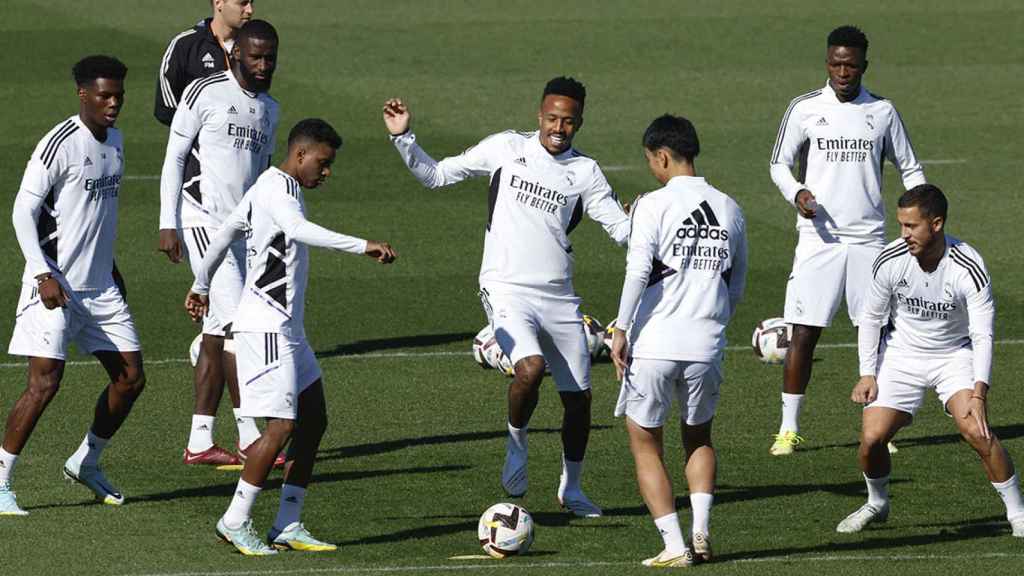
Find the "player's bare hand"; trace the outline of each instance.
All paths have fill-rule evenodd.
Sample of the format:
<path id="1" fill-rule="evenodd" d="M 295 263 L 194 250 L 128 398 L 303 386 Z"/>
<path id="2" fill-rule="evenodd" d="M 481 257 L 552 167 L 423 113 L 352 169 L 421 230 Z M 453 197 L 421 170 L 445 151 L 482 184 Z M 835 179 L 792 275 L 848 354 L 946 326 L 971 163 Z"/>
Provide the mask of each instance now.
<path id="1" fill-rule="evenodd" d="M 64 306 L 69 301 L 69 297 L 64 288 L 57 279 L 52 276 L 47 276 L 43 281 L 38 284 L 38 291 L 41 301 L 46 309 L 53 309 Z"/>
<path id="2" fill-rule="evenodd" d="M 364 253 L 369 257 L 373 258 L 383 264 L 389 264 L 395 261 L 397 254 L 388 242 L 367 241 L 366 249 Z"/>
<path id="3" fill-rule="evenodd" d="M 195 293 L 190 290 L 187 295 L 184 305 L 187 312 L 193 322 L 200 322 L 206 313 L 209 305 L 208 295 Z"/>
<path id="4" fill-rule="evenodd" d="M 622 205 L 623 210 L 625 214 L 629 215 L 632 207 L 630 203 L 628 202 L 623 202 Z"/>
<path id="5" fill-rule="evenodd" d="M 982 437 L 986 439 L 991 439 L 991 434 L 987 419 L 987 401 L 986 396 L 975 391 L 971 395 L 966 404 L 966 409 L 964 413 L 961 417 L 965 419 L 974 418 L 975 422 Z M 981 384 L 983 389 L 988 388 L 984 383 L 976 383 L 976 391 L 978 388 L 978 384 Z"/>
<path id="6" fill-rule="evenodd" d="M 796 200 L 796 206 L 799 214 L 805 218 L 815 218 L 818 206 L 816 199 L 813 193 L 806 189 L 802 189 L 797 193 Z"/>
<path id="7" fill-rule="evenodd" d="M 616 376 L 618 380 L 622 380 L 629 364 L 628 357 L 628 343 L 626 339 L 626 333 L 622 330 L 617 328 L 613 330 L 613 335 L 610 356 L 616 368 Z"/>
<path id="8" fill-rule="evenodd" d="M 386 101 L 383 108 L 383 119 L 388 130 L 391 135 L 396 136 L 403 134 L 408 131 L 411 119 L 411 114 L 408 108 L 401 99 L 393 98 Z"/>
<path id="9" fill-rule="evenodd" d="M 867 404 L 876 400 L 878 391 L 877 381 L 874 376 L 861 376 L 857 384 L 855 385 L 851 394 L 851 400 L 856 403 L 863 404 Z"/>
<path id="10" fill-rule="evenodd" d="M 161 229 L 159 232 L 159 246 L 158 250 L 166 254 L 169 260 L 173 263 L 180 263 L 182 259 L 181 245 L 177 233 L 176 229 Z"/>

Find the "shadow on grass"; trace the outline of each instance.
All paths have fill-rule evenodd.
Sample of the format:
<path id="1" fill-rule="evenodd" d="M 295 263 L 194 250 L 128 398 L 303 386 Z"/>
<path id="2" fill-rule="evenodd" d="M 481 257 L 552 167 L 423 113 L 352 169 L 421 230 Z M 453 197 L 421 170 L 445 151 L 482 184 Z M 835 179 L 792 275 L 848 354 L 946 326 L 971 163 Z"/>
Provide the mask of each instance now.
<path id="1" fill-rule="evenodd" d="M 509 433 L 505 430 L 494 431 L 468 432 L 407 438 L 320 450 L 318 454 L 318 461 L 339 459 L 352 457 L 377 455 L 413 447 L 491 440 L 505 438 Z M 560 434 L 560 429 L 548 428 L 530 428 L 530 434 Z M 591 431 L 610 429 L 610 425 L 592 425 Z"/>
<path id="2" fill-rule="evenodd" d="M 894 442 L 899 449 L 923 446 L 942 445 L 959 443 L 963 440 L 959 433 L 953 433 L 933 436 L 913 437 L 904 437 L 897 434 Z M 1002 440 L 1008 440 L 1024 436 L 1024 424 L 1011 425 L 990 427 L 993 433 Z M 801 447 L 800 452 L 810 452 L 838 448 L 855 448 L 859 447 L 859 442 L 843 443 Z"/>
<path id="3" fill-rule="evenodd" d="M 316 352 L 316 356 L 320 358 L 339 356 L 355 355 L 386 350 L 426 347 L 471 340 L 476 336 L 476 332 L 456 332 L 458 333 L 433 334 L 399 337 L 393 338 L 361 340 L 344 344 L 340 344 L 329 350 L 323 350 Z"/>
<path id="4" fill-rule="evenodd" d="M 866 489 L 863 481 L 852 481 L 841 483 L 826 484 L 820 483 L 794 484 L 779 484 L 736 487 L 724 484 L 717 487 L 715 495 L 715 505 L 720 506 L 725 504 L 778 497 L 796 496 L 817 493 L 825 493 L 843 496 L 862 496 L 866 494 Z M 604 509 L 605 516 L 640 516 L 649 514 L 647 508 L 641 503 L 636 506 Z M 677 510 L 688 509 L 690 505 L 688 496 L 678 496 L 675 501 Z M 891 485 L 913 482 L 906 479 L 895 479 L 890 482 Z"/>

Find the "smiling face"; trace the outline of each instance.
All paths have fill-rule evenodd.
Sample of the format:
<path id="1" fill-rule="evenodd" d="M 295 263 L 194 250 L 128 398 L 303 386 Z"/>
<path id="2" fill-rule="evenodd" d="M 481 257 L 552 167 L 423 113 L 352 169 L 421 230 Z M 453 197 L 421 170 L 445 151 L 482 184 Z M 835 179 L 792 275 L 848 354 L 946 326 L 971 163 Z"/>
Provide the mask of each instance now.
<path id="1" fill-rule="evenodd" d="M 555 94 L 549 94 L 543 98 L 538 116 L 540 141 L 542 145 L 550 154 L 555 155 L 561 154 L 570 148 L 574 137 L 583 124 L 582 109 L 579 102 L 569 97 Z"/>
<path id="2" fill-rule="evenodd" d="M 332 173 L 332 166 L 336 157 L 336 150 L 327 143 L 309 141 L 301 145 L 297 153 L 297 161 L 296 178 L 304 188 L 311 189 L 316 188 L 326 180 Z"/>
<path id="3" fill-rule="evenodd" d="M 858 47 L 834 46 L 828 46 L 826 62 L 830 85 L 836 93 L 839 100 L 845 102 L 852 100 L 859 94 L 862 76 L 866 70 L 868 63 L 866 59 L 864 50 Z"/>
<path id="4" fill-rule="evenodd" d="M 78 87 L 78 94 L 80 101 L 80 115 L 85 123 L 89 126 L 104 131 L 115 124 L 124 102 L 124 92 L 123 80 L 106 78 L 98 78 L 87 85 Z"/>

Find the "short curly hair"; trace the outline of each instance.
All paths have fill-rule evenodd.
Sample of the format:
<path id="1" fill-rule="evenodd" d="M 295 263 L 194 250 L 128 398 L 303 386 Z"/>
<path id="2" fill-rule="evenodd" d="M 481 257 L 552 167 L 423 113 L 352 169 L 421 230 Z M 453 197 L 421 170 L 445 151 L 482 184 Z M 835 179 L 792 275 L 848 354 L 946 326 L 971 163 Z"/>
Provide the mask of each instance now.
<path id="1" fill-rule="evenodd" d="M 119 59 L 105 55 L 91 55 L 80 60 L 72 67 L 72 75 L 78 87 L 84 87 L 89 85 L 99 78 L 103 78 L 123 81 L 127 73 L 127 68 Z"/>
<path id="2" fill-rule="evenodd" d="M 583 84 L 571 77 L 562 76 L 551 79 L 546 85 L 542 95 L 542 99 L 550 94 L 564 96 L 572 99 L 578 102 L 581 110 L 583 109 L 586 97 L 586 90 Z"/>
<path id="3" fill-rule="evenodd" d="M 860 48 L 866 56 L 869 43 L 867 37 L 857 26 L 845 25 L 835 29 L 828 35 L 827 42 L 827 47 L 838 46 L 856 48 Z"/>

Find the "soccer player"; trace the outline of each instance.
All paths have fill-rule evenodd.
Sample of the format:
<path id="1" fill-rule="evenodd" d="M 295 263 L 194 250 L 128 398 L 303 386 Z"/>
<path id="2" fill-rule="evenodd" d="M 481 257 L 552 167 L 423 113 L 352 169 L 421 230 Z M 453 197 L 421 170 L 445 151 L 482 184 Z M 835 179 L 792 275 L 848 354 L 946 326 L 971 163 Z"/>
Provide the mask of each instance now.
<path id="1" fill-rule="evenodd" d="M 799 418 L 811 373 L 814 350 L 823 328 L 829 326 L 845 294 L 849 318 L 856 327 L 859 318 L 872 263 L 884 244 L 884 204 L 881 192 L 883 160 L 888 158 L 896 167 L 907 190 L 926 181 L 899 114 L 889 101 L 873 94 L 862 86 L 861 79 L 867 67 L 868 38 L 857 28 L 843 25 L 828 35 L 826 65 L 828 80 L 825 86 L 793 99 L 784 115 L 771 156 L 771 177 L 785 199 L 797 209 L 798 241 L 786 292 L 784 318 L 792 327 L 792 337 L 785 360 L 782 396 L 782 421 L 769 452 L 774 456 L 789 455 L 804 440 L 799 434 Z M 790 171 L 800 157 L 800 182 Z"/>
<path id="2" fill-rule="evenodd" d="M 424 186 L 437 189 L 477 175 L 489 177 L 489 208 L 480 278 L 481 299 L 500 346 L 514 364 L 515 375 L 508 392 L 508 441 L 501 483 L 511 497 L 523 496 L 527 489 L 527 427 L 539 397 L 539 387 L 548 364 L 564 407 L 562 431 L 563 467 L 557 495 L 559 502 L 577 516 L 598 517 L 602 511 L 585 496 L 580 481 L 591 422 L 590 360 L 578 299 L 572 285 L 574 258 L 568 236 L 586 214 L 601 224 L 615 243 L 626 244 L 630 224 L 597 163 L 572 147 L 573 139 L 582 125 L 586 92 L 584 86 L 573 78 L 557 77 L 545 85 L 538 114 L 539 130 L 530 133 L 507 131 L 489 136 L 460 155 L 435 161 L 418 144 L 410 128 L 410 111 L 400 99 L 390 99 L 384 105 L 384 122 L 406 166 Z"/>
<path id="3" fill-rule="evenodd" d="M 124 102 L 124 79 L 128 70 L 119 60 L 99 54 L 81 59 L 72 69 L 79 101 L 79 113 L 59 123 L 40 140 L 29 161 L 13 206 L 14 233 L 26 262 L 9 354 L 28 357 L 28 384 L 8 415 L 0 453 L 0 515 L 25 515 L 11 490 L 12 472 L 42 413 L 57 392 L 62 381 L 68 346 L 72 343 L 97 357 L 111 380 L 97 400 L 92 424 L 75 453 L 64 464 L 63 475 L 89 488 L 98 500 L 110 505 L 122 505 L 125 496 L 108 481 L 98 463 L 103 450 L 129 414 L 145 383 L 139 339 L 125 299 L 126 289 L 114 261 L 114 243 L 117 233 L 119 187 L 124 169 L 123 137 L 114 126 Z"/>
<path id="4" fill-rule="evenodd" d="M 858 343 L 861 377 L 851 393 L 851 400 L 864 405 L 858 459 L 869 491 L 867 503 L 841 521 L 835 530 L 845 533 L 861 531 L 870 522 L 885 522 L 890 512 L 888 486 L 892 462 L 885 445 L 901 428 L 910 425 L 928 390 L 933 388 L 962 436 L 978 454 L 990 482 L 1003 500 L 1014 537 L 1024 537 L 1024 504 L 1011 458 L 987 424 L 987 401 L 991 374 L 995 312 L 990 279 L 981 256 L 970 245 L 944 233 L 948 207 L 945 195 L 934 185 L 914 186 L 899 198 L 897 216 L 902 237 L 886 246 L 874 263 L 862 315 Z"/>
<path id="5" fill-rule="evenodd" d="M 180 228 L 193 274 L 197 274 L 199 264 L 221 222 L 269 164 L 279 113 L 278 103 L 268 95 L 276 65 L 278 38 L 274 27 L 262 20 L 251 20 L 237 33 L 231 69 L 192 82 L 185 91 L 172 123 L 161 176 L 160 245 L 174 263 L 181 260 L 181 243 L 177 232 Z M 211 303 L 208 315 L 204 318 L 201 352 L 195 371 L 195 409 L 188 443 L 183 455 L 185 464 L 236 465 L 260 433 L 254 421 L 238 413 L 238 394 L 231 340 L 226 335 L 244 284 L 246 265 L 244 242 L 237 242 L 213 281 Z M 214 419 L 226 381 L 232 397 L 239 436 L 237 455 L 213 443 Z M 198 160 L 199 174 L 191 175 L 186 168 L 189 158 Z"/>
<path id="6" fill-rule="evenodd" d="M 691 121 L 666 114 L 654 120 L 643 135 L 643 146 L 649 169 L 663 187 L 635 199 L 631 212 L 632 226 L 627 257 L 626 273 L 612 343 L 611 356 L 622 384 L 615 416 L 625 416 L 640 492 L 664 541 L 664 551 L 642 563 L 652 567 L 684 566 L 711 559 L 709 519 L 716 476 L 716 454 L 711 442 L 712 421 L 717 405 L 722 374 L 721 363 L 726 346 L 725 329 L 744 291 L 747 255 L 744 217 L 735 201 L 696 175 L 694 160 L 700 152 L 699 138 Z M 675 397 L 682 406 L 682 435 L 693 519 L 691 552 L 685 544 L 676 511 L 671 480 L 663 459 L 663 430 Z"/>
<path id="7" fill-rule="evenodd" d="M 237 33 L 243 25 L 252 18 L 254 6 L 253 0 L 211 0 L 212 17 L 202 20 L 191 28 L 177 35 L 170 41 L 160 64 L 155 95 L 154 115 L 158 121 L 169 127 L 182 96 L 184 89 L 194 80 L 230 69 L 230 57 Z"/>
<path id="8" fill-rule="evenodd" d="M 321 370 L 305 335 L 303 320 L 309 262 L 307 245 L 370 256 L 385 264 L 393 261 L 396 255 L 388 243 L 368 241 L 332 232 L 306 220 L 302 188 L 316 188 L 329 176 L 341 139 L 329 124 L 316 118 L 300 121 L 289 134 L 287 159 L 278 167 L 265 171 L 230 215 L 213 238 L 185 304 L 195 320 L 204 312 L 211 289 L 210 278 L 228 253 L 231 245 L 248 237 L 253 264 L 234 324 L 239 379 L 242 383 L 241 413 L 249 417 L 267 417 L 266 430 L 250 451 L 230 506 L 216 525 L 217 532 L 245 555 L 275 554 L 278 548 L 311 551 L 332 551 L 336 546 L 315 539 L 299 520 L 316 453 L 327 424 Z M 277 517 L 265 543 L 256 535 L 250 515 L 251 508 L 267 477 L 274 459 L 291 438 Z"/>

